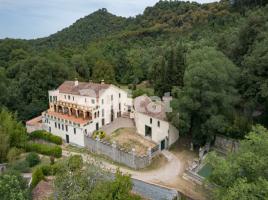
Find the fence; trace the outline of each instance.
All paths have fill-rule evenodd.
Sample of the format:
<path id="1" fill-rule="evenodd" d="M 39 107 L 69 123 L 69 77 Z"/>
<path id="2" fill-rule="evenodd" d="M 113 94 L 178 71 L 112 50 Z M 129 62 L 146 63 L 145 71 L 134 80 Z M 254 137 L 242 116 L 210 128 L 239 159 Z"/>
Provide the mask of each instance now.
<path id="1" fill-rule="evenodd" d="M 144 168 L 150 165 L 153 156 L 157 155 L 155 149 L 153 155 L 151 150 L 148 150 L 147 155 L 141 156 L 136 154 L 134 150 L 130 152 L 129 152 L 125 149 L 119 147 L 114 143 L 112 144 L 106 141 L 98 139 L 94 139 L 89 136 L 83 136 L 85 137 L 84 142 L 85 140 L 85 147 L 89 149 L 91 152 L 104 155 L 108 157 L 114 161 L 125 165 L 131 168 L 138 169 Z M 158 150 L 159 152 L 159 147 Z"/>

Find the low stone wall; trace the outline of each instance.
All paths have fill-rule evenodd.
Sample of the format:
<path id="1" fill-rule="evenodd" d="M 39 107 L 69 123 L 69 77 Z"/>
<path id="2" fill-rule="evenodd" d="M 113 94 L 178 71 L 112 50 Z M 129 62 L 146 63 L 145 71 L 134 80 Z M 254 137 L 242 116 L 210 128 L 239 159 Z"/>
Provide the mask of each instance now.
<path id="1" fill-rule="evenodd" d="M 237 140 L 225 137 L 226 136 L 217 135 L 216 138 L 214 145 L 214 149 L 222 153 L 226 154 L 230 152 L 236 152 L 238 150 L 239 146 L 239 141 Z"/>
<path id="2" fill-rule="evenodd" d="M 147 155 L 141 156 L 135 154 L 135 151 L 128 152 L 128 151 L 122 148 L 116 146 L 116 144 L 112 144 L 106 141 L 97 139 L 94 139 L 89 136 L 85 136 L 85 147 L 89 149 L 91 152 L 104 155 L 108 157 L 114 161 L 125 165 L 131 168 L 135 169 L 139 169 L 144 168 L 150 165 L 151 163 L 152 157 L 153 157 L 150 150 L 149 149 Z"/>

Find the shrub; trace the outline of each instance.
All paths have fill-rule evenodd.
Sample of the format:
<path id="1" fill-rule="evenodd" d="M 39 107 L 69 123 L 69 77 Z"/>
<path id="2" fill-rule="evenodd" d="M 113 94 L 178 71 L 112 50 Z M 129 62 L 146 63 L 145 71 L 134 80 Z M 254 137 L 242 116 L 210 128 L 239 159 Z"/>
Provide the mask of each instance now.
<path id="1" fill-rule="evenodd" d="M 58 158 L 61 157 L 62 153 L 62 151 L 61 147 L 55 145 L 43 144 L 31 142 L 28 142 L 25 147 L 26 151 L 29 152 L 31 151 L 46 155 L 53 156 Z"/>
<path id="2" fill-rule="evenodd" d="M 35 131 L 30 134 L 31 138 L 36 138 L 46 140 L 46 141 L 54 143 L 60 145 L 62 144 L 62 138 L 58 136 L 56 136 L 48 132 L 41 130 L 37 130 L 39 131 Z"/>
<path id="3" fill-rule="evenodd" d="M 71 171 L 74 171 L 78 169 L 81 169 L 83 165 L 83 160 L 81 155 L 75 155 L 71 156 L 68 160 L 68 166 Z"/>
<path id="4" fill-rule="evenodd" d="M 52 166 L 55 162 L 55 158 L 52 156 L 50 156 L 50 163 Z"/>
<path id="5" fill-rule="evenodd" d="M 44 175 L 47 176 L 54 175 L 53 168 L 53 166 L 51 165 L 43 165 L 39 167 L 41 168 Z"/>
<path id="6" fill-rule="evenodd" d="M 20 157 L 18 156 L 24 151 L 21 149 L 19 149 L 15 147 L 12 148 L 8 151 L 7 158 L 9 162 L 11 162 L 16 160 Z"/>
<path id="7" fill-rule="evenodd" d="M 101 139 L 105 138 L 106 134 L 104 131 L 101 130 L 93 132 L 92 138 L 93 137 L 95 139 L 98 137 Z"/>
<path id="8" fill-rule="evenodd" d="M 40 159 L 38 154 L 34 152 L 32 152 L 28 154 L 26 158 L 26 160 L 29 164 L 30 167 L 32 167 L 36 165 L 40 162 Z"/>
<path id="9" fill-rule="evenodd" d="M 44 179 L 44 175 L 41 167 L 37 167 L 39 168 L 36 168 L 32 174 L 32 178 L 31 187 L 34 188 L 40 181 Z"/>
<path id="10" fill-rule="evenodd" d="M 22 173 L 26 173 L 30 172 L 30 170 L 29 163 L 25 160 L 21 161 L 17 161 L 12 163 L 10 167 L 11 170 L 18 171 Z"/>

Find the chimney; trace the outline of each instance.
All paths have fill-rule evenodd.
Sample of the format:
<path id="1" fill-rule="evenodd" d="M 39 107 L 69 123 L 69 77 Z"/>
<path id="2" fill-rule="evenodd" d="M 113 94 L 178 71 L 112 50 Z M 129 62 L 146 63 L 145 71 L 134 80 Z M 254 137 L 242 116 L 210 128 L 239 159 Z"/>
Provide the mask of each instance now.
<path id="1" fill-rule="evenodd" d="M 105 84 L 104 80 L 102 78 L 101 83 L 101 84 Z"/>
<path id="2" fill-rule="evenodd" d="M 76 77 L 74 82 L 75 86 L 78 86 L 79 83 L 77 78 Z"/>

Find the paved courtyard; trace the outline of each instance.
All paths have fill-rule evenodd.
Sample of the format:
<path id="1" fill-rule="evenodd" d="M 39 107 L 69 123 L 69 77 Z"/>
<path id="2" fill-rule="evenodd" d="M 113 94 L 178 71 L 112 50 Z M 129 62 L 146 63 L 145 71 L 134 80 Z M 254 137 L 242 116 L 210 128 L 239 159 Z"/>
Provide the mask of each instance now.
<path id="1" fill-rule="evenodd" d="M 116 118 L 113 122 L 102 127 L 101 126 L 101 130 L 105 131 L 107 135 L 109 135 L 115 131 L 116 130 L 120 128 L 135 128 L 134 120 L 133 120 L 129 118 L 119 117 L 121 118 Z"/>

